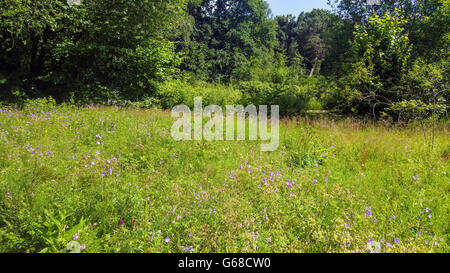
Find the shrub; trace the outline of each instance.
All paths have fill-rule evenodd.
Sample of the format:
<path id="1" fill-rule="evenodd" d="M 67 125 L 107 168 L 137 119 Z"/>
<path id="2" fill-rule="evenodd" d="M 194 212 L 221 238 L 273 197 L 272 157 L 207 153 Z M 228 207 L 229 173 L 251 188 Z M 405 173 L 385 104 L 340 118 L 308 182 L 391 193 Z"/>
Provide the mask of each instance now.
<path id="1" fill-rule="evenodd" d="M 160 103 L 161 107 L 166 108 L 171 108 L 176 105 L 184 104 L 192 108 L 194 107 L 194 97 L 202 97 L 202 105 L 208 105 L 214 104 L 220 106 L 237 104 L 241 97 L 241 92 L 233 87 L 232 85 L 227 85 L 215 84 L 198 81 L 199 82 L 190 83 L 180 80 L 171 80 L 159 85 L 156 96 Z"/>

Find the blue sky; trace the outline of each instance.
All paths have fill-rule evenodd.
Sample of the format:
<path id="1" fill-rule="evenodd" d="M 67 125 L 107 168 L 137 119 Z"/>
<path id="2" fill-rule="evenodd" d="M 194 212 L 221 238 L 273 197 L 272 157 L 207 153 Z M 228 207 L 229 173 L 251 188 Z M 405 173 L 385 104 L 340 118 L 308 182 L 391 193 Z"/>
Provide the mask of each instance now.
<path id="1" fill-rule="evenodd" d="M 277 17 L 277 15 L 292 14 L 296 16 L 303 11 L 307 11 L 306 12 L 310 11 L 315 8 L 330 9 L 330 8 L 327 4 L 327 0 L 266 0 L 269 4 L 273 14 Z"/>

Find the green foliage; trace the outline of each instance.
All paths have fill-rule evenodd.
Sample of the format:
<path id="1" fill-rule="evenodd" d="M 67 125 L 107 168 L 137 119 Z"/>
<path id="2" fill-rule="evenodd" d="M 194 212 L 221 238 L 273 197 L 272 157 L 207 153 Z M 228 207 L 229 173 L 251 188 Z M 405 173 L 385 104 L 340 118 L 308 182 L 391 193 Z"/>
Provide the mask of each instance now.
<path id="1" fill-rule="evenodd" d="M 434 99 L 434 95 L 447 88 L 449 88 L 449 80 L 450 72 L 447 61 L 443 60 L 435 63 L 427 63 L 423 60 L 419 58 L 413 64 L 411 69 L 403 76 L 402 83 L 404 90 L 404 99 L 412 99 L 421 100 L 430 104 Z M 448 94 L 444 93 L 440 97 L 448 98 Z"/>
<path id="2" fill-rule="evenodd" d="M 157 93 L 158 103 L 164 108 L 171 108 L 180 104 L 185 104 L 193 109 L 195 97 L 202 97 L 202 103 L 205 105 L 217 105 L 222 106 L 229 105 L 233 105 L 240 101 L 241 93 L 239 89 L 237 89 L 230 85 L 212 84 L 205 82 L 198 81 L 193 83 L 179 80 L 175 80 L 171 81 L 167 81 L 159 86 Z"/>
<path id="3" fill-rule="evenodd" d="M 152 95 L 155 90 L 155 82 L 164 80 L 177 72 L 178 58 L 174 51 L 174 44 L 168 41 L 169 33 L 177 26 L 174 18 L 183 17 L 184 0 L 170 1 L 157 0 L 153 1 L 99 1 L 83 0 L 80 5 L 69 5 L 63 0 L 41 1 L 19 0 L 7 0 L 0 3 L 0 37 L 2 41 L 0 60 L 2 64 L 0 71 L 8 80 L 6 90 L 11 90 L 17 87 L 23 90 L 31 97 L 51 95 L 60 100 L 69 97 L 71 91 L 77 100 L 90 100 L 103 101 L 111 94 L 104 94 L 108 90 L 122 98 L 137 100 L 146 95 Z"/>
<path id="4" fill-rule="evenodd" d="M 169 107 L 177 103 L 192 104 L 193 96 L 204 95 L 206 100 L 219 104 L 243 102 L 250 104 L 281 104 L 285 115 L 293 115 L 309 110 L 331 110 L 343 113 L 378 118 L 384 110 L 399 102 L 416 100 L 429 104 L 435 93 L 448 88 L 449 66 L 449 23 L 450 5 L 448 0 L 408 1 L 381 0 L 381 5 L 369 5 L 364 1 L 330 0 L 336 9 L 332 12 L 318 9 L 300 14 L 297 18 L 291 15 L 273 17 L 265 0 L 151 0 L 139 1 L 107 0 L 103 1 L 83 0 L 78 4 L 61 0 L 40 1 L 24 0 L 4 0 L 0 5 L 0 101 L 23 103 L 28 99 L 51 96 L 59 102 L 96 103 L 105 104 L 118 103 L 143 107 Z M 449 93 L 442 93 L 438 98 L 446 107 Z"/>
<path id="5" fill-rule="evenodd" d="M 245 76 L 245 69 L 251 57 L 259 59 L 268 64 L 272 58 L 271 54 L 275 44 L 275 23 L 268 18 L 268 4 L 262 0 L 220 0 L 216 1 L 204 0 L 199 3 L 192 3 L 189 8 L 189 13 L 195 21 L 191 38 L 187 42 L 184 38 L 184 49 L 186 56 L 181 67 L 196 74 L 200 80 L 213 80 L 219 82 L 229 82 L 231 78 L 238 79 Z"/>
<path id="6" fill-rule="evenodd" d="M 398 86 L 402 77 L 407 70 L 411 54 L 411 47 L 408 37 L 403 27 L 407 22 L 399 12 L 393 14 L 387 13 L 383 16 L 376 15 L 371 16 L 367 25 L 361 26 L 357 25 L 355 29 L 355 38 L 352 44 L 356 57 L 356 61 L 352 66 L 350 73 L 348 77 L 349 85 L 357 91 L 355 95 L 355 102 L 358 114 L 372 114 L 376 117 L 382 109 L 391 103 L 398 101 L 401 97 L 401 91 L 398 90 Z"/>

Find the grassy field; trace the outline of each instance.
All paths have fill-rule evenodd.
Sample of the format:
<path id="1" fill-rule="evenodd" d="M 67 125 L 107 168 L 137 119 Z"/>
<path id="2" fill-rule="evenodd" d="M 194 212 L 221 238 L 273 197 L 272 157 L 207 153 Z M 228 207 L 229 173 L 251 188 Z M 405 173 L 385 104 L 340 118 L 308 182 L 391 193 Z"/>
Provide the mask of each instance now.
<path id="1" fill-rule="evenodd" d="M 129 109 L 114 107 L 91 107 L 56 106 L 42 102 L 30 103 L 22 109 L 2 107 L 0 111 L 0 252 L 212 252 L 449 252 L 449 221 L 450 143 L 448 122 L 438 124 L 435 148 L 430 150 L 419 127 L 398 128 L 352 120 L 330 121 L 319 119 L 291 119 L 281 121 L 279 150 L 268 153 L 260 152 L 260 143 L 253 141 L 202 141 L 174 142 L 170 133 L 172 119 L 168 111 Z"/>

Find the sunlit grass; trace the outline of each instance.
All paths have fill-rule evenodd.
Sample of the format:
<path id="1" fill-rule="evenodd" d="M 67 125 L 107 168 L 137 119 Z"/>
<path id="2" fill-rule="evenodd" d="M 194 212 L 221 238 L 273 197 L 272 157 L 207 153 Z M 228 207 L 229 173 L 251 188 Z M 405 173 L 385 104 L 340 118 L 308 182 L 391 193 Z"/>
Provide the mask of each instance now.
<path id="1" fill-rule="evenodd" d="M 268 153 L 260 152 L 260 143 L 251 141 L 197 141 L 175 142 L 170 135 L 172 120 L 168 111 L 129 109 L 93 106 L 80 108 L 35 102 L 22 109 L 2 107 L 0 114 L 0 252 L 66 252 L 70 241 L 79 242 L 82 252 L 378 252 L 448 252 L 449 216 L 449 150 L 448 123 L 439 124 L 433 151 L 425 142 L 421 130 L 413 126 L 400 129 L 353 120 L 329 121 L 322 119 L 291 119 L 282 121 L 279 150 Z"/>

